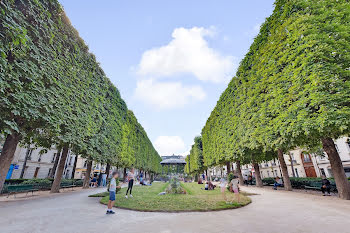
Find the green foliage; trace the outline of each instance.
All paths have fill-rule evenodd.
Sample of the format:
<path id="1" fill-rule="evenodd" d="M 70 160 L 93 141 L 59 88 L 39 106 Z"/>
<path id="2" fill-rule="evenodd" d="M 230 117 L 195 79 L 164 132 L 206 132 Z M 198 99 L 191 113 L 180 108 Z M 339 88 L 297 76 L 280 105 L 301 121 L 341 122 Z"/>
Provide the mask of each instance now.
<path id="1" fill-rule="evenodd" d="M 141 169 L 145 171 L 149 171 L 159 173 L 161 170 L 161 164 L 160 166 L 161 159 L 158 153 L 154 148 L 145 131 L 141 125 L 137 121 L 137 120 L 132 111 L 128 110 L 127 119 L 125 123 L 122 128 L 122 138 L 121 143 L 120 158 L 119 160 L 120 166 L 127 167 L 135 167 Z"/>
<path id="2" fill-rule="evenodd" d="M 230 183 L 233 178 L 234 180 L 234 176 L 233 173 L 229 173 L 228 176 L 228 183 Z"/>
<path id="3" fill-rule="evenodd" d="M 195 136 L 194 143 L 190 151 L 190 153 L 185 159 L 186 163 L 185 168 L 185 172 L 188 174 L 198 174 L 202 172 L 206 169 L 206 166 L 204 165 L 203 154 L 203 149 L 202 138 L 201 136 L 197 136 L 196 138 Z"/>
<path id="4" fill-rule="evenodd" d="M 287 150 L 297 147 L 307 148 L 311 150 L 318 147 L 322 138 L 336 138 L 350 133 L 350 71 L 349 67 L 350 61 L 350 12 L 349 1 L 343 0 L 336 1 L 330 0 L 321 1 L 315 0 L 276 0 L 273 14 L 264 23 L 245 57 L 241 62 L 236 75 L 221 96 L 202 131 L 204 164 L 208 166 L 221 164 L 225 161 L 240 160 L 242 164 L 267 160 L 275 158 L 277 149 Z"/>
<path id="5" fill-rule="evenodd" d="M 96 60 L 94 55 L 89 52 L 88 48 L 77 32 L 70 23 L 61 6 L 57 0 L 40 1 L 30 0 L 20 0 L 16 1 L 0 1 L 0 76 L 0 124 L 1 134 L 6 135 L 19 132 L 26 143 L 30 142 L 45 148 L 50 148 L 54 145 L 58 148 L 69 147 L 74 153 L 98 162 L 124 166 L 128 167 L 132 165 L 155 172 L 160 172 L 160 157 L 153 147 L 145 132 L 132 113 L 128 109 L 119 92 L 106 76 Z"/>

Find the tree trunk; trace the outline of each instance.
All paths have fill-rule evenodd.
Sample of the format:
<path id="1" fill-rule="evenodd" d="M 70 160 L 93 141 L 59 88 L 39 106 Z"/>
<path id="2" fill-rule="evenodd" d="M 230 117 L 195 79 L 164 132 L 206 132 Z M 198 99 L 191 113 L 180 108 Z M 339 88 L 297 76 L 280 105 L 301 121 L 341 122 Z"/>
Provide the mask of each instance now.
<path id="1" fill-rule="evenodd" d="M 62 178 L 62 175 L 64 170 L 67 157 L 69 148 L 67 147 L 69 146 L 64 146 L 66 147 L 63 147 L 62 153 L 60 157 L 60 159 L 55 176 L 55 178 L 52 185 L 50 193 L 58 193 L 59 191 Z"/>
<path id="2" fill-rule="evenodd" d="M 231 167 L 230 162 L 226 162 L 227 172 L 227 174 L 228 176 L 230 172 L 231 174 Z"/>
<path id="3" fill-rule="evenodd" d="M 295 177 L 294 165 L 293 164 L 293 159 L 289 153 L 289 157 L 291 164 L 291 168 L 293 177 Z"/>
<path id="4" fill-rule="evenodd" d="M 6 179 L 6 176 L 10 167 L 12 161 L 18 144 L 20 140 L 20 135 L 17 133 L 12 133 L 11 135 L 7 135 L 2 151 L 0 157 L 0 193 L 2 189 Z"/>
<path id="5" fill-rule="evenodd" d="M 30 151 L 30 144 L 28 144 L 27 147 L 27 149 L 24 162 L 23 165 L 20 176 L 20 180 L 21 179 L 23 178 L 25 169 L 29 155 Z"/>
<path id="6" fill-rule="evenodd" d="M 326 153 L 327 153 L 329 161 L 330 161 L 332 172 L 334 177 L 338 192 L 340 198 L 348 200 L 350 200 L 350 184 L 345 174 L 345 172 L 339 155 L 332 138 L 323 138 L 322 141 L 323 148 Z"/>
<path id="7" fill-rule="evenodd" d="M 75 158 L 74 165 L 73 166 L 71 178 L 74 179 L 75 177 L 75 172 L 77 164 L 78 159 L 78 155 L 76 155 Z"/>
<path id="8" fill-rule="evenodd" d="M 54 178 L 56 173 L 57 167 L 61 154 L 61 150 L 58 150 L 57 153 L 54 163 L 53 167 L 50 173 L 50 177 L 49 175 L 50 178 Z"/>
<path id="9" fill-rule="evenodd" d="M 105 171 L 107 175 L 107 180 L 109 177 L 110 167 L 110 163 L 107 163 L 106 167 L 106 171 Z"/>
<path id="10" fill-rule="evenodd" d="M 88 160 L 87 164 L 87 168 L 85 176 L 83 183 L 83 189 L 85 189 L 89 188 L 90 181 L 90 177 L 92 169 L 92 164 L 93 164 L 92 160 Z"/>
<path id="11" fill-rule="evenodd" d="M 285 190 L 290 191 L 292 191 L 292 187 L 291 182 L 289 177 L 288 172 L 287 166 L 285 162 L 282 149 L 278 149 L 278 158 L 280 163 L 281 171 L 282 169 L 283 181 Z"/>
<path id="12" fill-rule="evenodd" d="M 256 186 L 259 187 L 263 187 L 263 183 L 261 178 L 259 164 L 255 163 L 253 163 L 254 170 L 255 172 Z"/>
<path id="13" fill-rule="evenodd" d="M 244 185 L 244 181 L 241 169 L 241 165 L 239 159 L 237 162 L 236 160 L 237 171 L 239 179 L 240 185 Z"/>
<path id="14" fill-rule="evenodd" d="M 127 177 L 127 173 L 126 170 L 128 169 L 124 168 L 123 173 L 123 177 L 124 181 L 125 181 Z"/>

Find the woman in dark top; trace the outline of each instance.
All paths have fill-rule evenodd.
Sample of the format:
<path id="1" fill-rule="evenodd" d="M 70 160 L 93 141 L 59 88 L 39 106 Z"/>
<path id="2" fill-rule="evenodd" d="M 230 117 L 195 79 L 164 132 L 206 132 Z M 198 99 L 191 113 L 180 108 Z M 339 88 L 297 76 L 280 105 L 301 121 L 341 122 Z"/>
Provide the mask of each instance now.
<path id="1" fill-rule="evenodd" d="M 330 192 L 331 186 L 330 181 L 324 176 L 322 176 L 322 181 L 321 179 L 322 185 L 321 190 L 323 194 L 323 196 L 327 196 L 326 195 L 330 196 Z M 327 195 L 326 193 L 327 190 Z"/>

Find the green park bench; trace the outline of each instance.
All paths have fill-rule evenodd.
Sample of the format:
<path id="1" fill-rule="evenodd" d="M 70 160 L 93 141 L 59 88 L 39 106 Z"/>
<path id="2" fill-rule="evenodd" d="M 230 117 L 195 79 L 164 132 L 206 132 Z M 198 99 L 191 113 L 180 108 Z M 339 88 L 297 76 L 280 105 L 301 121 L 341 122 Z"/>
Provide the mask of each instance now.
<path id="1" fill-rule="evenodd" d="M 35 187 L 31 184 L 25 184 L 23 185 L 11 185 L 7 186 L 7 189 L 8 193 L 7 197 L 9 197 L 10 194 L 14 194 L 16 198 L 16 194 L 18 193 L 22 193 L 26 192 L 26 196 L 28 193 L 28 192 L 32 192 L 32 196 L 34 191 L 39 191 L 39 189 L 33 188 Z"/>
<path id="2" fill-rule="evenodd" d="M 310 183 L 309 185 L 305 185 L 304 188 L 306 189 L 317 190 L 321 190 L 322 184 L 322 182 L 310 182 Z"/>
<path id="3" fill-rule="evenodd" d="M 316 182 L 310 182 L 310 185 L 305 185 L 304 188 L 307 189 L 313 190 L 317 190 L 321 191 L 322 184 L 323 183 L 318 181 Z M 336 186 L 334 182 L 333 184 L 331 181 L 331 186 L 330 184 L 331 188 L 330 191 L 334 193 L 337 192 Z"/>
<path id="4" fill-rule="evenodd" d="M 71 188 L 72 190 L 73 191 L 76 186 L 73 182 L 61 182 L 60 187 L 60 188 L 64 189 L 67 188 Z"/>

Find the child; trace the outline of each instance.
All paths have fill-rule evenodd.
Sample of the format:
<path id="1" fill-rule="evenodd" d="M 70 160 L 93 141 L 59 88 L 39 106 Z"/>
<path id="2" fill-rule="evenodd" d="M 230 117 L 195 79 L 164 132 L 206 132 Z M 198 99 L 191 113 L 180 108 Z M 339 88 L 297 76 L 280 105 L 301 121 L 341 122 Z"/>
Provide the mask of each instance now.
<path id="1" fill-rule="evenodd" d="M 209 183 L 207 181 L 205 184 L 205 190 L 208 190 L 209 188 Z"/>
<path id="2" fill-rule="evenodd" d="M 239 187 L 239 179 L 236 177 L 234 177 L 231 181 L 230 183 L 232 191 L 235 193 L 236 199 L 239 204 L 240 200 Z"/>
<path id="3" fill-rule="evenodd" d="M 108 208 L 106 214 L 115 214 L 115 213 L 112 209 L 114 205 L 116 197 L 116 188 L 117 190 L 116 182 L 116 178 L 118 178 L 118 174 L 115 170 L 112 174 L 112 178 L 111 178 L 108 190 L 109 192 L 109 197 Z"/>

